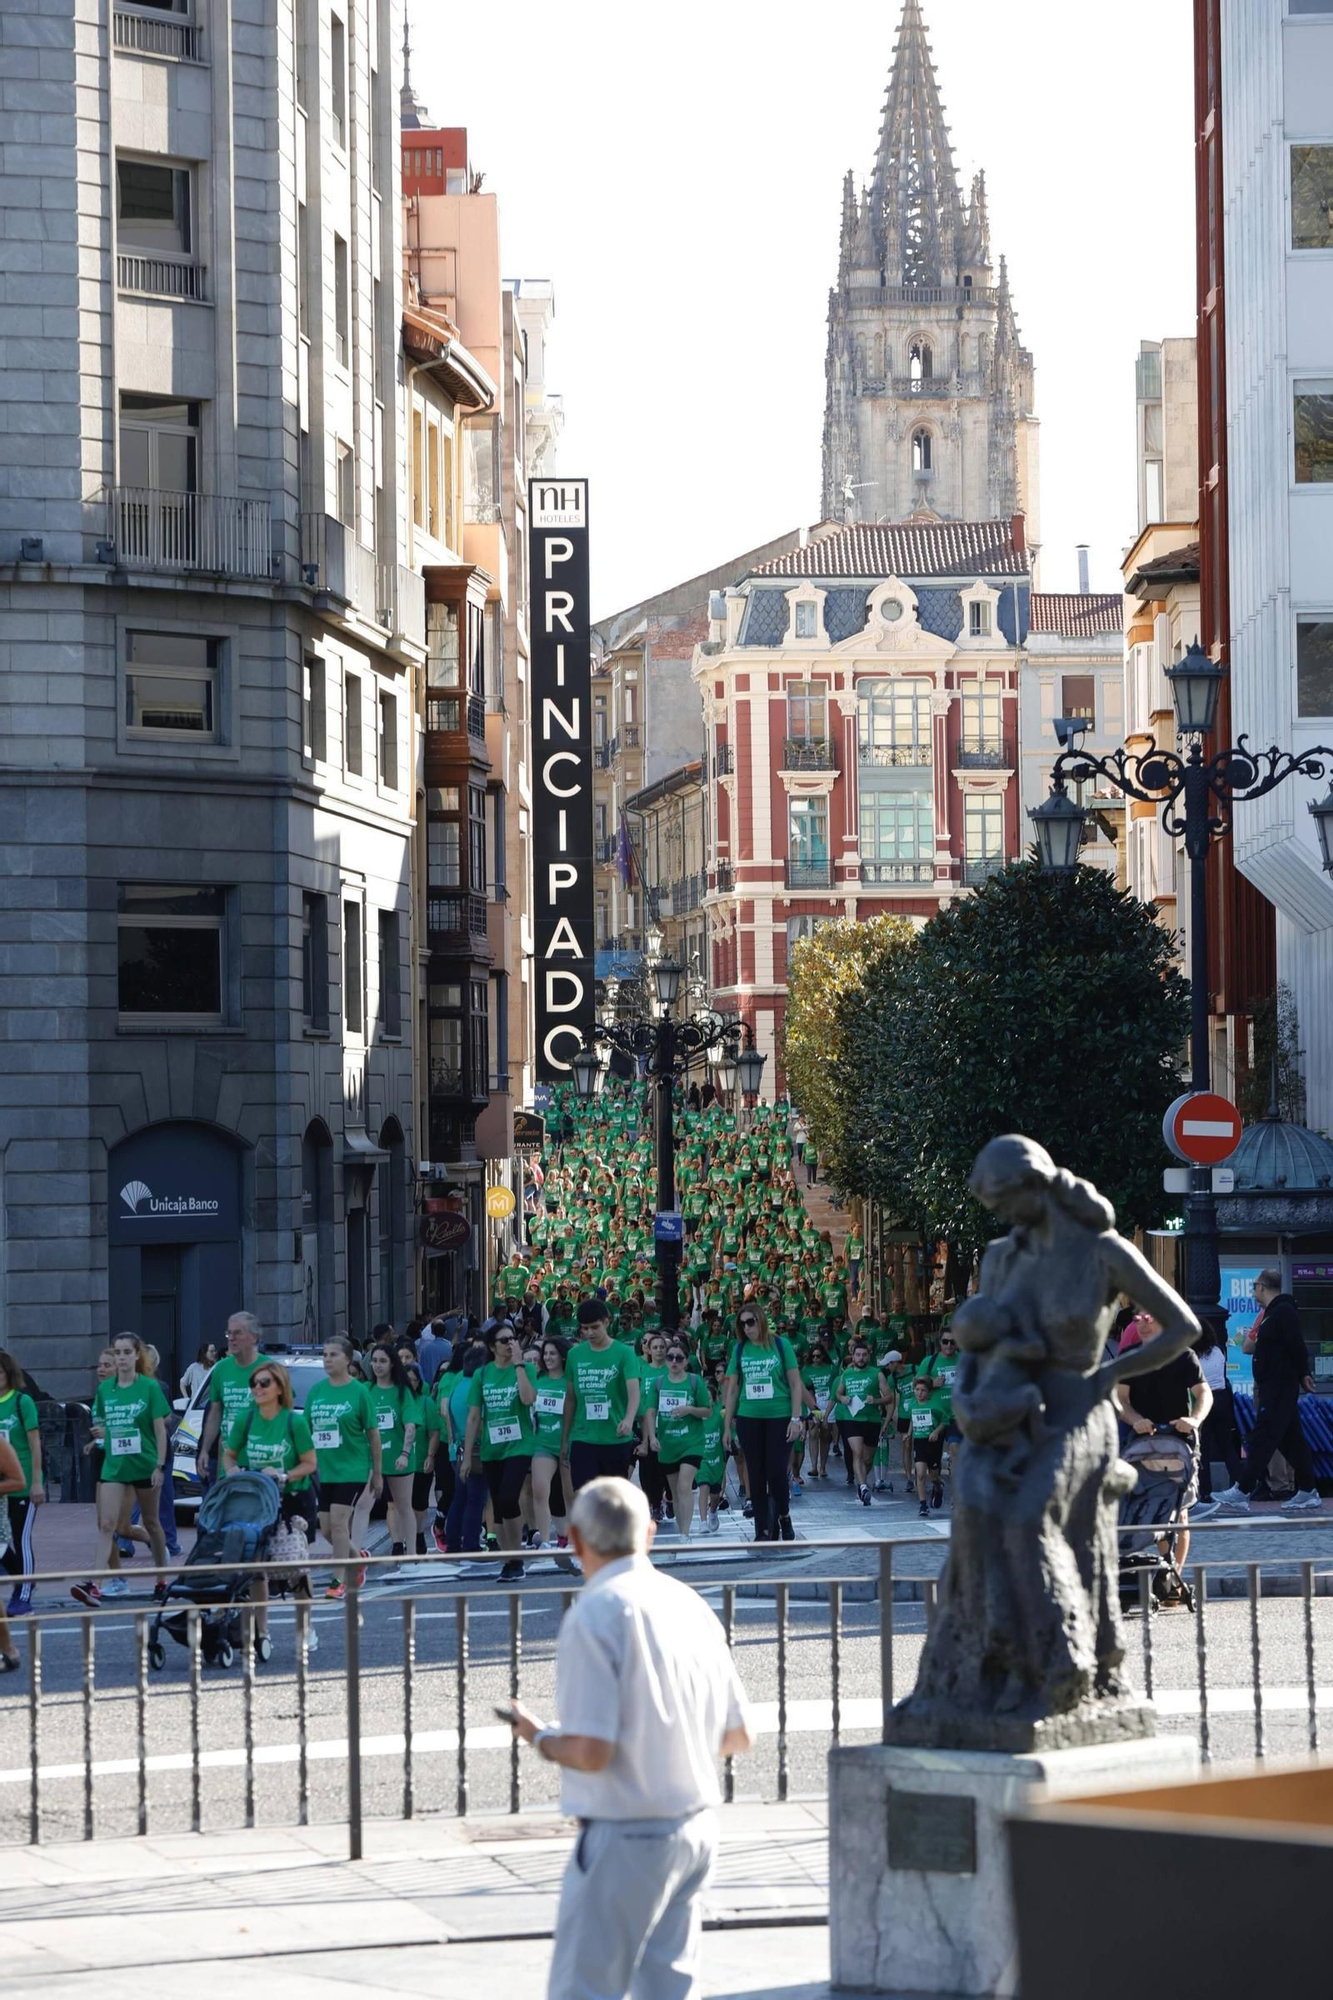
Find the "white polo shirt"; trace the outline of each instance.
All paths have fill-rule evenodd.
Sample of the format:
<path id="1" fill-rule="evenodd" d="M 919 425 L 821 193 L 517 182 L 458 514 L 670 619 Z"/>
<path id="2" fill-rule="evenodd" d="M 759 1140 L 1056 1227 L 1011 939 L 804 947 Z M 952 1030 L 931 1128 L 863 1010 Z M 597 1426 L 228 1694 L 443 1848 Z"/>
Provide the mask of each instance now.
<path id="1" fill-rule="evenodd" d="M 720 1802 L 717 1762 L 723 1735 L 746 1722 L 745 1697 L 718 1619 L 695 1591 L 655 1570 L 645 1556 L 611 1561 L 585 1584 L 560 1630 L 557 1657 L 558 1730 L 563 1734 L 589 1736 L 616 1745 L 607 1769 L 596 1774 L 562 1769 L 562 1807 L 567 1814 L 586 1819 L 678 1818 Z"/>

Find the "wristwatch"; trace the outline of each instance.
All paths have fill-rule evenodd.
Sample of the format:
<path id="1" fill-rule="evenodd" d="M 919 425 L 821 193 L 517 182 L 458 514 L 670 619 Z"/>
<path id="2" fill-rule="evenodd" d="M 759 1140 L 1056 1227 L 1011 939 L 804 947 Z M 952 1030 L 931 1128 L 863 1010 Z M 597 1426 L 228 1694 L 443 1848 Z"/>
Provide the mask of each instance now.
<path id="1" fill-rule="evenodd" d="M 557 1727 L 550 1725 L 545 1725 L 536 1732 L 532 1740 L 532 1747 L 537 1754 L 542 1755 L 541 1747 L 544 1741 L 557 1737 L 560 1732 Z"/>

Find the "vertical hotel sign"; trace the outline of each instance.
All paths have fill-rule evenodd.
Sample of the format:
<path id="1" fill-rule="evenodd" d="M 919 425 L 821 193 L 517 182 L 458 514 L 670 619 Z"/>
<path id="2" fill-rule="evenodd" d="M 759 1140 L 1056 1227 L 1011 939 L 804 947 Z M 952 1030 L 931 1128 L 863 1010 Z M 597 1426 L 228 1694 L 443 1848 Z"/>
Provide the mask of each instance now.
<path id="1" fill-rule="evenodd" d="M 545 1084 L 569 1077 L 572 1057 L 594 1027 L 594 930 L 591 684 L 587 481 L 549 478 L 529 482 L 534 914 L 535 918 L 537 1079 Z"/>

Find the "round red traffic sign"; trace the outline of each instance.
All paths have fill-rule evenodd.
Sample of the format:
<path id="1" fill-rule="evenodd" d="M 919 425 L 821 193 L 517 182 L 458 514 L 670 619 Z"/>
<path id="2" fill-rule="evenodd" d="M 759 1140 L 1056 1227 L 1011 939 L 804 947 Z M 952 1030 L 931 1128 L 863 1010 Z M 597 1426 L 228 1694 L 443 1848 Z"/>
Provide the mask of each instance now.
<path id="1" fill-rule="evenodd" d="M 1163 1136 L 1168 1149 L 1178 1158 L 1192 1164 L 1210 1166 L 1219 1164 L 1235 1153 L 1243 1130 L 1240 1113 L 1230 1101 L 1215 1092 L 1184 1093 L 1171 1104 L 1163 1120 Z"/>

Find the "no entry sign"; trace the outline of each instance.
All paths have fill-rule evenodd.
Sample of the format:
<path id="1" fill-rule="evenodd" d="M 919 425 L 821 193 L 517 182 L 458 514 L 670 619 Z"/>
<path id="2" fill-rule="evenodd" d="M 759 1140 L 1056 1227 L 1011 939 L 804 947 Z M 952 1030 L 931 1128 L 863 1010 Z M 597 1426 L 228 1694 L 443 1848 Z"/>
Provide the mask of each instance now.
<path id="1" fill-rule="evenodd" d="M 1217 1165 L 1230 1157 L 1238 1146 L 1242 1132 L 1242 1122 L 1238 1110 L 1230 1101 L 1214 1092 L 1184 1093 L 1171 1104 L 1163 1120 L 1163 1136 L 1168 1149 L 1179 1159 L 1201 1166 Z"/>

